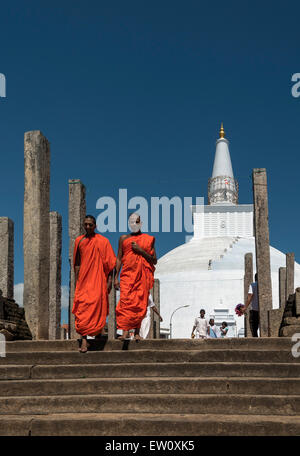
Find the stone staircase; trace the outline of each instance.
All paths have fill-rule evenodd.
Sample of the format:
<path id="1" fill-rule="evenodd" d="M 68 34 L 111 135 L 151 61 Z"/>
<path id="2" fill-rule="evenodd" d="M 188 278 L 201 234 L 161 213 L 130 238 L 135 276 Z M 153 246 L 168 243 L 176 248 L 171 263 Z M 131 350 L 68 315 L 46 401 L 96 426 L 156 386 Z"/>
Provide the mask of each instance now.
<path id="1" fill-rule="evenodd" d="M 0 435 L 65 436 L 87 435 L 126 436 L 150 435 L 155 436 L 246 435 L 300 435 L 300 358 L 292 357 L 291 348 L 294 343 L 288 338 L 267 338 L 263 339 L 214 339 L 205 341 L 188 339 L 131 341 L 91 341 L 91 350 L 85 354 L 78 353 L 78 341 L 15 341 L 6 343 L 6 357 L 0 358 Z"/>

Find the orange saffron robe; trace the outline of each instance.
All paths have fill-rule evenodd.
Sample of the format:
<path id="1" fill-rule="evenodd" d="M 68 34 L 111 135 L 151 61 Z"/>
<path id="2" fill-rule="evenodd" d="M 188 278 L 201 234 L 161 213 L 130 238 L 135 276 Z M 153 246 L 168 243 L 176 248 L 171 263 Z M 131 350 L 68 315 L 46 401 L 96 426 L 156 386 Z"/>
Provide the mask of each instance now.
<path id="1" fill-rule="evenodd" d="M 154 237 L 144 233 L 136 235 L 131 235 L 123 241 L 122 248 L 122 270 L 120 276 L 120 299 L 116 308 L 116 320 L 118 329 L 127 330 L 140 328 L 141 323 L 146 314 L 148 302 L 149 293 L 154 283 L 154 273 L 155 267 L 148 262 L 142 255 L 135 253 L 132 249 L 131 243 L 135 242 L 144 250 L 149 254 L 153 254 L 152 248 Z"/>
<path id="2" fill-rule="evenodd" d="M 78 249 L 80 253 L 80 268 L 74 296 L 74 300 L 72 312 L 75 316 L 75 328 L 78 333 L 83 336 L 89 335 L 92 336 L 98 335 L 105 325 L 107 316 L 109 312 L 107 285 L 107 279 L 110 272 L 114 269 L 116 262 L 116 257 L 109 241 L 103 236 L 99 234 L 95 234 L 94 236 L 86 238 L 82 235 L 76 238 L 74 247 L 73 262 L 75 269 L 75 262 Z"/>

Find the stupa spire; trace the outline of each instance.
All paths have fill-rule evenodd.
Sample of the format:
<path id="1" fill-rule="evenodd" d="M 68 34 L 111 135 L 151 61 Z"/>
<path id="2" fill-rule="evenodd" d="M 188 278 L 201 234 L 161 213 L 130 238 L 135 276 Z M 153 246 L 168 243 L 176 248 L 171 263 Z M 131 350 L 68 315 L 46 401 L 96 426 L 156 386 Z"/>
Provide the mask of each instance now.
<path id="1" fill-rule="evenodd" d="M 234 178 L 229 149 L 229 142 L 225 137 L 224 127 L 222 121 L 219 133 L 219 138 L 216 142 L 216 149 L 213 170 L 211 179 L 209 179 L 208 196 L 209 204 L 216 205 L 234 205 L 238 203 L 238 185 Z"/>
<path id="2" fill-rule="evenodd" d="M 221 138 L 225 138 L 225 132 L 223 127 L 223 123 L 222 121 L 221 126 L 219 133 L 219 137 Z"/>

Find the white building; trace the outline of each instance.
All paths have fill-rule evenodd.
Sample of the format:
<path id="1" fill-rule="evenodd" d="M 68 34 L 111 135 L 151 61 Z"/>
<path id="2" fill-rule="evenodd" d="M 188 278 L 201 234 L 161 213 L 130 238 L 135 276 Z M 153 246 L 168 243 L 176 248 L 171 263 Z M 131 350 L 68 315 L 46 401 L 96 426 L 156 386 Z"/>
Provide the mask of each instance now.
<path id="1" fill-rule="evenodd" d="M 206 318 L 215 317 L 215 321 L 218 326 L 225 320 L 229 327 L 228 336 L 235 337 L 243 335 L 244 317 L 237 317 L 234 311 L 236 304 L 244 302 L 244 255 L 249 252 L 253 253 L 254 271 L 256 267 L 255 256 L 255 240 L 253 234 L 253 204 L 238 205 L 238 183 L 234 178 L 229 150 L 229 145 L 222 125 L 220 132 L 220 137 L 216 143 L 216 150 L 212 176 L 209 180 L 208 191 L 208 206 L 192 206 L 193 215 L 194 235 L 190 241 L 172 250 L 158 260 L 155 277 L 160 279 L 160 296 L 161 314 L 164 320 L 162 326 L 168 329 L 171 316 L 175 309 L 181 306 L 190 306 L 177 310 L 172 317 L 172 338 L 190 338 L 195 317 L 199 316 L 200 309 L 204 308 L 206 312 Z M 270 246 L 272 284 L 273 294 L 273 308 L 279 308 L 279 296 L 278 273 L 279 267 L 284 267 L 286 262 L 285 254 Z M 300 287 L 300 265 L 295 263 L 295 285 Z"/>

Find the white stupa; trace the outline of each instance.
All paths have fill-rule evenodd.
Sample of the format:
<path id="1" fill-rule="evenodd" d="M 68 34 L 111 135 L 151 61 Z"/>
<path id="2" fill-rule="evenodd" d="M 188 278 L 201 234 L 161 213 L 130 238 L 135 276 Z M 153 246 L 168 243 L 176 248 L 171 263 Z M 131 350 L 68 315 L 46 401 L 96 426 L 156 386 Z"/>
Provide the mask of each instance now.
<path id="1" fill-rule="evenodd" d="M 219 138 L 216 143 L 216 150 L 212 176 L 209 180 L 208 191 L 208 206 L 192 206 L 193 215 L 194 235 L 190 241 L 172 250 L 158 260 L 155 277 L 160 279 L 160 303 L 163 320 L 161 334 L 168 334 L 172 314 L 178 307 L 189 305 L 175 312 L 172 318 L 172 338 L 190 338 L 195 317 L 199 316 L 200 309 L 204 308 L 206 312 L 206 318 L 214 317 L 217 326 L 226 321 L 229 327 L 228 336 L 235 337 L 243 334 L 244 318 L 236 316 L 234 309 L 237 304 L 244 301 L 244 255 L 252 251 L 255 271 L 255 240 L 253 234 L 253 204 L 238 205 L 238 183 L 234 178 L 228 144 L 222 124 Z M 273 300 L 273 308 L 279 308 L 279 298 L 278 269 L 286 265 L 286 259 L 285 254 L 274 248 L 270 247 Z M 295 285 L 300 286 L 300 265 L 295 263 Z"/>

